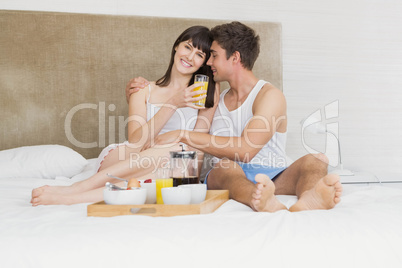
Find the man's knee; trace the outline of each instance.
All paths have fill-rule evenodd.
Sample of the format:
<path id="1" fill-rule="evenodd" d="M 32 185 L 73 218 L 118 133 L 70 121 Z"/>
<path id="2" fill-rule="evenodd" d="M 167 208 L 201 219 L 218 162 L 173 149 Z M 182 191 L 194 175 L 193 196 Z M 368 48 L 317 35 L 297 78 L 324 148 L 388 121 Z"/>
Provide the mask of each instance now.
<path id="1" fill-rule="evenodd" d="M 319 153 L 321 154 L 309 154 L 303 157 L 303 168 L 307 171 L 317 171 L 315 170 L 322 171 L 327 171 L 328 165 L 328 159 L 326 155 Z"/>
<path id="2" fill-rule="evenodd" d="M 207 182 L 214 182 L 222 178 L 223 169 L 224 170 L 229 168 L 229 162 L 227 161 L 220 160 L 219 162 L 215 163 L 213 167 L 209 173 Z"/>
<path id="3" fill-rule="evenodd" d="M 312 155 L 322 162 L 327 165 L 329 164 L 329 160 L 327 156 L 325 154 L 320 153 Z"/>
<path id="4" fill-rule="evenodd" d="M 236 169 L 237 168 L 242 169 L 236 163 L 230 160 L 226 159 L 222 159 L 214 165 L 214 166 L 208 175 L 207 182 L 208 188 L 219 188 L 222 183 L 222 181 L 226 179 L 227 177 L 231 177 L 231 175 Z"/>
<path id="5" fill-rule="evenodd" d="M 219 179 L 222 178 L 220 174 L 220 167 L 217 162 L 211 170 L 208 175 L 206 179 L 207 179 L 207 183 L 208 189 L 219 189 Z"/>

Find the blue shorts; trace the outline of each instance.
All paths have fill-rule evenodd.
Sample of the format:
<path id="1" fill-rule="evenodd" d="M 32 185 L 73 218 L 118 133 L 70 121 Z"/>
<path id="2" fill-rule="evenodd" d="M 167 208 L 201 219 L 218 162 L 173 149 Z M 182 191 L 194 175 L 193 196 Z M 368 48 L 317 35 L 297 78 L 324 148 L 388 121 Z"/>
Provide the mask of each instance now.
<path id="1" fill-rule="evenodd" d="M 241 167 L 247 178 L 249 180 L 255 184 L 256 184 L 255 177 L 258 174 L 263 174 L 267 175 L 273 182 L 277 177 L 277 176 L 281 174 L 286 168 L 287 167 L 269 167 L 256 164 L 248 163 L 237 162 L 237 164 Z M 206 174 L 204 181 L 206 185 L 207 181 L 208 176 L 212 169 Z"/>

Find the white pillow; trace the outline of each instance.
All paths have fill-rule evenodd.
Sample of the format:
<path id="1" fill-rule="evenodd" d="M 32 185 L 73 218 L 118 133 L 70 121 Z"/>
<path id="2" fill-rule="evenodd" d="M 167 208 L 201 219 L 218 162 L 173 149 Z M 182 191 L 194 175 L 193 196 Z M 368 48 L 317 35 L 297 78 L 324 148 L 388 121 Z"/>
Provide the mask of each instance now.
<path id="1" fill-rule="evenodd" d="M 82 172 L 72 177 L 71 180 L 74 182 L 81 181 L 87 179 L 97 173 L 98 167 L 98 159 L 96 158 L 91 158 L 93 159 L 88 159 L 88 163 L 84 169 L 83 168 Z"/>
<path id="2" fill-rule="evenodd" d="M 0 178 L 19 178 L 23 177 L 34 178 L 53 179 L 57 176 L 71 177 L 81 172 L 87 164 L 88 162 L 84 157 L 70 148 L 59 145 L 40 145 L 36 146 L 28 146 L 0 151 Z"/>

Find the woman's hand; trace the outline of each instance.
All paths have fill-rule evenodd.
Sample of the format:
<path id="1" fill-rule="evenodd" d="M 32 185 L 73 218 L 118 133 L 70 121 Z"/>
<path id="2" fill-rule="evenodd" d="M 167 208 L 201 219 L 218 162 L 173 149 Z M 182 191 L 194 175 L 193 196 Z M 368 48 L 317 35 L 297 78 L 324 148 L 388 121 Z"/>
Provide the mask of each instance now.
<path id="1" fill-rule="evenodd" d="M 190 86 L 180 91 L 171 98 L 168 100 L 168 104 L 170 104 L 178 108 L 186 107 L 190 107 L 196 109 L 205 109 L 204 107 L 198 106 L 195 105 L 194 102 L 204 99 L 206 96 L 207 91 L 205 90 L 201 90 L 193 91 L 194 89 L 199 87 L 203 85 L 202 83 L 198 83 Z M 195 97 L 193 96 L 199 95 L 201 94 L 202 96 Z"/>
<path id="2" fill-rule="evenodd" d="M 129 102 L 130 96 L 131 94 L 135 93 L 149 85 L 149 81 L 142 77 L 137 77 L 132 79 L 128 82 L 125 90 L 127 102 Z"/>

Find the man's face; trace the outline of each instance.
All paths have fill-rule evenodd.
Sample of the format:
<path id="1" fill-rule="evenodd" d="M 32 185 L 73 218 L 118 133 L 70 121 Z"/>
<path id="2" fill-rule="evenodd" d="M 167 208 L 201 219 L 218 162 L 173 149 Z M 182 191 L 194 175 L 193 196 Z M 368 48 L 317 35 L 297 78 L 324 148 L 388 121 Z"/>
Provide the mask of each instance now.
<path id="1" fill-rule="evenodd" d="M 211 46 L 211 55 L 207 63 L 207 65 L 211 66 L 212 72 L 213 70 L 214 80 L 217 82 L 227 81 L 228 79 L 228 75 L 230 74 L 231 70 L 231 66 L 230 62 L 231 57 L 227 60 L 226 51 L 215 41 L 214 40 Z"/>

